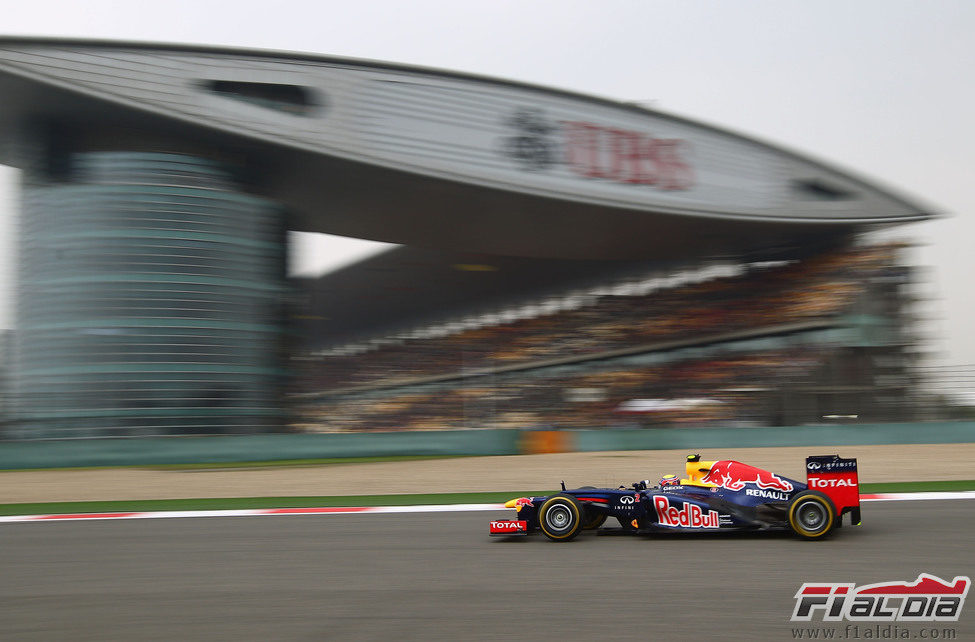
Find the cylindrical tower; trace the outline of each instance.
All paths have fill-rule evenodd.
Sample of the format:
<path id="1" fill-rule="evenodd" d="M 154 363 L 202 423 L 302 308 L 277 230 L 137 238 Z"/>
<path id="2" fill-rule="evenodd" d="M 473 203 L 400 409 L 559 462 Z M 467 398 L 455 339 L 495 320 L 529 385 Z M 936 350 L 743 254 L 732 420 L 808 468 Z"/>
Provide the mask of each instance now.
<path id="1" fill-rule="evenodd" d="M 230 164 L 195 155 L 138 151 L 93 151 L 62 154 L 60 160 L 24 171 L 17 323 L 14 353 L 16 434 L 24 438 L 87 437 L 142 435 L 248 433 L 274 430 L 281 422 L 283 295 L 285 286 L 284 223 L 280 206 L 245 192 Z"/>

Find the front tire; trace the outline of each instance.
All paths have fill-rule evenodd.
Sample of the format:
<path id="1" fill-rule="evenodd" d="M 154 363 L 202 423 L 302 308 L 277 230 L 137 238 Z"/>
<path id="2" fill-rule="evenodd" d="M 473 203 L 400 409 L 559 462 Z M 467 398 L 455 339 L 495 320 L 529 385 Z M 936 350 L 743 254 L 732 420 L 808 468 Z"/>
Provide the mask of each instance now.
<path id="1" fill-rule="evenodd" d="M 539 509 L 538 518 L 540 528 L 544 535 L 553 541 L 569 541 L 575 538 L 582 529 L 583 521 L 583 510 L 579 503 L 570 495 L 557 494 L 545 501 Z"/>
<path id="2" fill-rule="evenodd" d="M 828 496 L 817 491 L 802 491 L 789 504 L 787 517 L 789 525 L 796 534 L 803 538 L 811 540 L 821 539 L 827 536 L 838 522 L 835 508 Z"/>

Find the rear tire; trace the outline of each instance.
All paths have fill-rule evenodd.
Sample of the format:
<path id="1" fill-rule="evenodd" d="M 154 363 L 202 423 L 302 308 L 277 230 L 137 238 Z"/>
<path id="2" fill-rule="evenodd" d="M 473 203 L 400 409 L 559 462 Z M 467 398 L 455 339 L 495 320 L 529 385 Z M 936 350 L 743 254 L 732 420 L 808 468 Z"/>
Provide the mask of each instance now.
<path id="1" fill-rule="evenodd" d="M 831 532 L 838 522 L 836 511 L 831 500 L 824 493 L 808 490 L 800 493 L 790 502 L 787 515 L 789 525 L 798 536 L 811 540 L 823 539 Z"/>
<path id="2" fill-rule="evenodd" d="M 582 529 L 583 521 L 583 509 L 573 496 L 565 494 L 559 494 L 551 497 L 542 504 L 538 511 L 538 518 L 539 526 L 544 535 L 553 541 L 569 541 L 575 538 Z"/>

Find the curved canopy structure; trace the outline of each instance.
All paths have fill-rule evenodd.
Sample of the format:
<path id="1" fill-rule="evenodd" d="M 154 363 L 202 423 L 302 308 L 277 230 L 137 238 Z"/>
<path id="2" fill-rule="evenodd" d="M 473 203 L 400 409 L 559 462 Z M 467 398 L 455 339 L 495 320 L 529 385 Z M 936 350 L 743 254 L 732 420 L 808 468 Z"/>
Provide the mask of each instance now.
<path id="1" fill-rule="evenodd" d="M 16 437 L 59 437 L 271 431 L 283 424 L 288 352 L 326 346 L 331 338 L 394 327 L 397 322 L 498 307 L 571 286 L 714 257 L 772 256 L 789 248 L 824 246 L 861 229 L 926 219 L 927 209 L 862 179 L 788 151 L 734 133 L 640 107 L 536 86 L 428 69 L 298 54 L 137 43 L 0 38 L 0 162 L 24 168 L 20 283 L 13 365 Z M 314 282 L 285 282 L 286 230 L 321 232 L 408 245 Z M 298 347 L 288 341 L 296 313 L 311 339 Z M 301 285 L 305 299 L 294 305 L 293 286 Z"/>
<path id="2" fill-rule="evenodd" d="M 1 162 L 21 166 L 25 153 L 15 144 L 26 127 L 42 128 L 57 122 L 60 138 L 110 131 L 117 138 L 127 129 L 184 139 L 248 159 L 254 188 L 291 209 L 290 228 L 428 247 L 516 256 L 598 259 L 657 259 L 758 249 L 867 226 L 921 220 L 931 215 L 925 208 L 871 183 L 786 150 L 724 130 L 632 105 L 541 87 L 455 73 L 366 61 L 288 53 L 139 43 L 0 38 L 0 139 L 6 142 Z"/>

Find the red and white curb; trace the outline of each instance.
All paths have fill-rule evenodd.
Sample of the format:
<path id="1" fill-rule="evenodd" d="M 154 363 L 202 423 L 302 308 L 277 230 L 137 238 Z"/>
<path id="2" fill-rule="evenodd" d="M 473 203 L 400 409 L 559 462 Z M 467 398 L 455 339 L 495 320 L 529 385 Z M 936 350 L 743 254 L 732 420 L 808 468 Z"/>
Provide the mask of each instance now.
<path id="1" fill-rule="evenodd" d="M 74 521 L 142 519 L 217 517 L 284 516 L 311 515 L 376 514 L 481 511 L 504 509 L 504 504 L 451 504 L 447 505 L 421 505 L 362 507 L 309 507 L 254 509 L 169 511 L 135 512 L 115 512 L 0 516 L 0 523 L 27 522 Z"/>
<path id="2" fill-rule="evenodd" d="M 504 505 L 499 503 L 474 504 L 420 505 L 368 507 L 316 507 L 249 509 L 174 511 L 85 513 L 0 516 L 0 523 L 70 521 L 183 518 L 324 515 L 416 513 L 490 511 L 504 509 Z M 951 492 L 885 493 L 860 495 L 862 502 L 975 499 L 975 491 L 955 491 Z"/>

